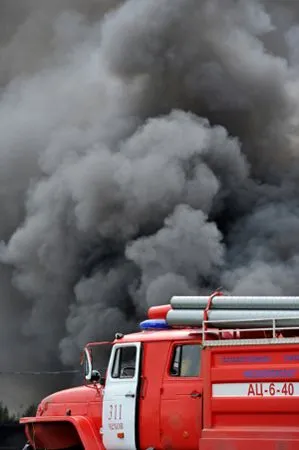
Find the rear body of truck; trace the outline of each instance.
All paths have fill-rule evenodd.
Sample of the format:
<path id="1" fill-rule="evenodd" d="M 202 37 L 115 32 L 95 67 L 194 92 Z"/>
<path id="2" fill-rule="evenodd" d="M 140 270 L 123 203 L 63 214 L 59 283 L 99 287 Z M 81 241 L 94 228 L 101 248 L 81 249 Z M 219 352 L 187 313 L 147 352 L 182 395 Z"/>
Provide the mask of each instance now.
<path id="1" fill-rule="evenodd" d="M 203 428 L 199 448 L 203 450 L 217 450 L 221 447 L 226 449 L 245 450 L 256 448 L 261 448 L 265 450 L 283 449 L 288 450 L 299 449 L 299 344 L 281 343 L 274 341 L 269 345 L 258 344 L 259 340 L 254 340 L 246 345 L 236 341 L 237 346 L 227 342 L 206 347 L 203 353 L 202 364 L 204 385 L 203 406 Z"/>

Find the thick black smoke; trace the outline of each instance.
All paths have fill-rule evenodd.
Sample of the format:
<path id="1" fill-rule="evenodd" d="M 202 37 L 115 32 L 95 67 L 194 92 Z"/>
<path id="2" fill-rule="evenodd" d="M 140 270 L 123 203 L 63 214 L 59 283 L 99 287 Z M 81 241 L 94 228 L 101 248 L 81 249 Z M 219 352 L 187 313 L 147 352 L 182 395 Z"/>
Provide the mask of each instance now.
<path id="1" fill-rule="evenodd" d="M 1 210 L 0 237 L 2 241 L 0 274 L 1 298 L 0 332 L 2 345 L 0 362 L 2 369 L 30 370 L 76 366 L 82 345 L 88 340 L 112 338 L 116 331 L 131 331 L 150 305 L 166 303 L 173 294 L 210 292 L 220 285 L 231 292 L 241 294 L 298 294 L 299 250 L 299 153 L 298 148 L 299 126 L 299 9 L 296 2 L 240 0 L 131 0 L 8 1 L 1 1 L 0 28 L 0 202 Z M 14 406 L 39 397 L 57 385 L 34 380 L 31 385 L 13 378 L 1 384 L 0 395 Z"/>

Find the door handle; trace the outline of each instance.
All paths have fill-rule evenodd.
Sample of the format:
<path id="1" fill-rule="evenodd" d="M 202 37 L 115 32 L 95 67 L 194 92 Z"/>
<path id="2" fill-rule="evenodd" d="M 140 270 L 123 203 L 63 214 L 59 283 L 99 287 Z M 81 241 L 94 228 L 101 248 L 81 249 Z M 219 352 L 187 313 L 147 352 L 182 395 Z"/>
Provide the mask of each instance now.
<path id="1" fill-rule="evenodd" d="M 202 397 L 202 394 L 196 391 L 194 391 L 189 395 L 193 398 L 198 398 Z"/>
<path id="2" fill-rule="evenodd" d="M 130 392 L 129 391 L 126 395 L 125 393 L 125 397 L 130 398 L 135 398 L 135 394 Z"/>

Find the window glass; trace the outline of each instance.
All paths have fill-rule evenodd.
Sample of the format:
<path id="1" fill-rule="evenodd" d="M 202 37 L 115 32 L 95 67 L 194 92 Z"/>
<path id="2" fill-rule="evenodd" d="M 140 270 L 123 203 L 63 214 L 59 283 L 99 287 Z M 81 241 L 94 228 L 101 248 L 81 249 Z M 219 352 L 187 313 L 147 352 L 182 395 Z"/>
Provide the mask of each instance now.
<path id="1" fill-rule="evenodd" d="M 104 376 L 106 373 L 110 357 L 111 351 L 111 345 L 109 344 L 105 344 L 101 345 L 95 345 L 90 347 L 91 358 L 92 362 L 92 366 L 94 370 L 97 370 Z"/>
<path id="2" fill-rule="evenodd" d="M 120 367 L 120 362 L 121 350 L 122 349 L 118 348 L 115 353 L 113 365 L 112 370 L 112 376 L 113 378 L 117 378 L 119 377 Z"/>
<path id="3" fill-rule="evenodd" d="M 172 361 L 170 371 L 170 376 L 187 377 L 195 377 L 199 376 L 200 371 L 200 367 L 201 347 L 199 344 L 188 344 L 184 345 L 179 345 L 174 348 L 172 357 Z"/>
<path id="4" fill-rule="evenodd" d="M 183 347 L 179 346 L 176 346 L 174 349 L 173 353 L 171 369 L 170 370 L 170 374 L 173 376 L 179 376 L 180 370 L 181 349 Z"/>
<path id="5" fill-rule="evenodd" d="M 114 378 L 133 378 L 135 374 L 136 362 L 136 346 L 129 346 L 127 347 L 120 347 L 116 350 L 113 364 L 111 376 Z"/>

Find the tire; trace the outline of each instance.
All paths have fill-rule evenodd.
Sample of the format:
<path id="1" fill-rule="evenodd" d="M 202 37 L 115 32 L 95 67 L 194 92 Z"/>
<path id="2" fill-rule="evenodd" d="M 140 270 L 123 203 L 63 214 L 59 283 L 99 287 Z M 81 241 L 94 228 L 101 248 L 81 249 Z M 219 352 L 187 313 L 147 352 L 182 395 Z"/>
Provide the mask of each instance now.
<path id="1" fill-rule="evenodd" d="M 23 448 L 22 450 L 33 450 L 32 446 L 28 443 L 30 442 L 27 442 Z"/>
<path id="2" fill-rule="evenodd" d="M 33 448 L 28 441 L 23 448 L 22 450 L 33 450 Z M 73 447 L 67 450 L 84 450 L 82 446 L 80 444 L 79 446 Z M 61 450 L 63 450 L 62 448 Z"/>

